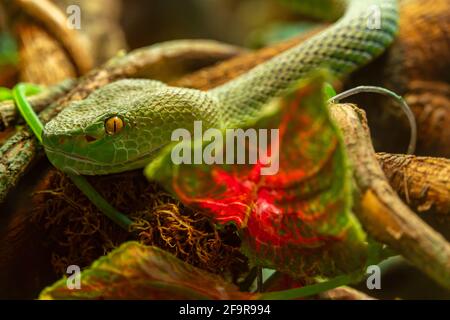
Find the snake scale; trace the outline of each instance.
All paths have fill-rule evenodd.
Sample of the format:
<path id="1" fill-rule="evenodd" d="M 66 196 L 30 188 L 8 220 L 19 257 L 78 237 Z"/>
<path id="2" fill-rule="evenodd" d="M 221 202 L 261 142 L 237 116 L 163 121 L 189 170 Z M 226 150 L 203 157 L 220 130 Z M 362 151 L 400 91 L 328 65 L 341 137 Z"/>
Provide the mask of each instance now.
<path id="1" fill-rule="evenodd" d="M 193 129 L 194 121 L 202 120 L 204 128 L 221 128 L 238 127 L 257 116 L 263 106 L 271 99 L 281 95 L 294 83 L 319 67 L 327 67 L 334 76 L 340 78 L 345 76 L 379 56 L 392 42 L 398 30 L 398 9 L 396 0 L 349 0 L 345 1 L 333 1 L 346 6 L 345 14 L 333 26 L 302 43 L 257 66 L 248 72 L 225 84 L 206 92 L 193 89 L 172 87 L 158 81 L 143 79 L 126 79 L 117 81 L 96 90 L 84 100 L 73 102 L 44 126 L 43 143 L 47 155 L 52 164 L 63 171 L 74 174 L 93 175 L 116 173 L 141 168 L 148 164 L 161 148 L 169 144 L 172 131 L 178 128 Z M 370 27 L 368 22 L 375 9 L 380 20 L 379 27 Z"/>

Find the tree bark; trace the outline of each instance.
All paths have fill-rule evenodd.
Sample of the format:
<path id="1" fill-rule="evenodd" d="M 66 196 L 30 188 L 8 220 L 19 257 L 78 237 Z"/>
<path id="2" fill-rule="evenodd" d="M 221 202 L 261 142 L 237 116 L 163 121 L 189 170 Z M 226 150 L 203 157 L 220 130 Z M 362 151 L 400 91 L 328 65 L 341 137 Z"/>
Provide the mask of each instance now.
<path id="1" fill-rule="evenodd" d="M 377 160 L 371 141 L 368 127 L 364 112 L 354 105 L 344 104 L 331 106 L 331 114 L 343 133 L 348 156 L 352 165 L 355 185 L 354 211 L 367 232 L 378 241 L 387 244 L 444 287 L 450 289 L 450 244 L 437 232 L 424 222 L 402 202 L 389 184 Z"/>

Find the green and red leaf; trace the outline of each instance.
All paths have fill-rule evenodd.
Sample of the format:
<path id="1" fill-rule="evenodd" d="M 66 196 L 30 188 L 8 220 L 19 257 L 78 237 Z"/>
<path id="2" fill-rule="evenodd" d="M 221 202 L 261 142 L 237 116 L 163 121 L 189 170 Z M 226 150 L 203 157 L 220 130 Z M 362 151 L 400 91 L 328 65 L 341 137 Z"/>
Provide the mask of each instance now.
<path id="1" fill-rule="evenodd" d="M 256 294 L 239 292 L 237 287 L 227 282 L 220 277 L 199 269 L 180 260 L 171 254 L 156 247 L 145 246 L 135 242 L 127 242 L 114 250 L 106 256 L 102 257 L 92 264 L 92 266 L 81 273 L 80 289 L 68 289 L 66 277 L 60 280 L 53 285 L 44 289 L 40 295 L 39 299 L 247 299 L 258 298 Z"/>
<path id="2" fill-rule="evenodd" d="M 145 174 L 149 179 L 158 181 L 186 204 L 201 209 L 219 224 L 233 223 L 237 225 L 242 237 L 242 249 L 255 264 L 284 272 L 296 277 L 321 275 L 329 276 L 356 271 L 365 265 L 367 258 L 367 246 L 365 234 L 351 211 L 351 174 L 340 133 L 330 117 L 323 95 L 323 78 L 317 77 L 310 81 L 304 82 L 284 97 L 270 104 L 278 106 L 273 114 L 260 119 L 253 128 L 279 129 L 279 142 L 275 141 L 268 150 L 273 160 L 278 159 L 279 171 L 273 175 L 261 175 L 261 169 L 265 165 L 260 161 L 255 164 L 185 164 L 175 165 L 170 157 L 171 146 L 146 168 Z M 254 147 L 247 144 L 243 146 L 248 151 Z M 279 157 L 275 158 L 277 153 L 279 148 Z"/>

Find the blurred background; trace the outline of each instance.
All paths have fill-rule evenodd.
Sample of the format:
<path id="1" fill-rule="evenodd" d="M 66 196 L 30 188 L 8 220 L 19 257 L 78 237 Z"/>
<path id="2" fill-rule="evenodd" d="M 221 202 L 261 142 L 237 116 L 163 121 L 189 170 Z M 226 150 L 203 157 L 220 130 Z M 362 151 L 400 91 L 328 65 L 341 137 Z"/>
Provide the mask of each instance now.
<path id="1" fill-rule="evenodd" d="M 97 66 L 124 49 L 129 50 L 168 40 L 183 39 L 213 39 L 236 45 L 254 48 L 285 39 L 316 26 L 316 22 L 303 19 L 280 0 L 150 0 L 98 0 L 94 1 L 84 0 L 44 0 L 54 4 L 65 14 L 70 16 L 69 6 L 75 5 L 79 7 L 81 22 L 79 32 L 84 40 L 84 45 L 93 56 Z M 76 70 L 67 66 L 61 67 L 64 57 L 55 58 L 58 44 L 51 41 L 52 31 L 39 20 L 46 20 L 41 14 L 36 20 L 24 10 L 27 1 L 1 0 L 0 8 L 0 85 L 10 85 L 18 79 L 46 84 L 55 83 L 68 76 L 72 76 Z M 52 70 L 58 74 L 47 77 L 32 75 L 32 65 L 39 61 L 40 73 L 48 67 L 54 69 L 67 69 L 66 72 Z M 16 48 L 18 57 L 14 57 Z M 17 63 L 26 69 L 18 67 Z"/>
<path id="2" fill-rule="evenodd" d="M 147 1 L 137 0 L 130 0 L 123 7 L 123 14 L 120 21 L 126 35 L 126 40 L 130 48 L 138 47 L 161 41 L 182 38 L 208 38 L 243 46 L 262 46 L 267 41 L 276 41 L 283 37 L 289 37 L 298 33 L 298 29 L 308 28 L 308 23 L 299 24 L 299 16 L 279 1 L 271 0 L 264 1 L 258 0 L 188 0 L 184 1 L 170 0 L 166 1 L 162 0 Z"/>

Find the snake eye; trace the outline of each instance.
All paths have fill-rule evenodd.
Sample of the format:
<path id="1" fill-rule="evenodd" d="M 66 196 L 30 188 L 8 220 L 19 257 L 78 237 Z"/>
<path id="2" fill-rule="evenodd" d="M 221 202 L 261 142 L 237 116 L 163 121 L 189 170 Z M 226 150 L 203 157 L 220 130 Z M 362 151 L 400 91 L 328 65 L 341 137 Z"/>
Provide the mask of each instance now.
<path id="1" fill-rule="evenodd" d="M 105 120 L 105 129 L 106 133 L 112 135 L 117 133 L 121 131 L 125 125 L 123 120 L 119 117 L 117 116 L 113 116 Z"/>

